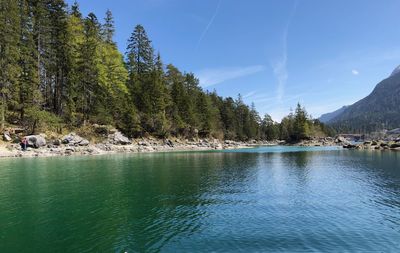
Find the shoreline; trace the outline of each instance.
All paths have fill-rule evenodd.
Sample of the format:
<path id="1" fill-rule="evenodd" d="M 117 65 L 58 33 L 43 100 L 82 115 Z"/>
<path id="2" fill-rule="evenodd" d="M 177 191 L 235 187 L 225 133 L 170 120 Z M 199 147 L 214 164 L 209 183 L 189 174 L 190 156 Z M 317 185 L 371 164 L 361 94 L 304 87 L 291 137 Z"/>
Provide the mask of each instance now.
<path id="1" fill-rule="evenodd" d="M 201 139 L 197 141 L 188 141 L 178 140 L 174 142 L 170 141 L 151 139 L 143 139 L 139 140 L 135 140 L 132 144 L 121 145 L 106 143 L 89 144 L 84 146 L 76 145 L 62 144 L 57 146 L 53 145 L 37 148 L 29 148 L 25 151 L 22 151 L 19 144 L 8 144 L 6 143 L 0 144 L 0 158 L 24 158 L 47 157 L 90 156 L 116 154 L 128 154 L 151 153 L 174 152 L 199 151 L 228 150 L 248 148 L 259 146 L 272 146 L 279 145 L 279 142 L 258 141 L 246 142 L 224 141 Z"/>
<path id="2" fill-rule="evenodd" d="M 194 140 L 180 139 L 162 139 L 150 138 L 134 139 L 125 144 L 108 142 L 107 141 L 95 144 L 87 142 L 83 142 L 81 137 L 81 142 L 75 143 L 64 144 L 60 142 L 56 145 L 53 143 L 37 148 L 29 147 L 26 151 L 22 151 L 19 144 L 4 142 L 0 144 L 0 158 L 24 158 L 47 157 L 87 156 L 122 154 L 159 153 L 201 151 L 230 150 L 250 148 L 261 146 L 278 146 L 323 147 L 336 146 L 345 149 L 370 150 L 379 151 L 389 150 L 396 151 L 400 151 L 400 142 L 390 143 L 386 143 L 382 141 L 368 141 L 361 144 L 351 144 L 344 140 L 327 137 L 325 138 L 315 138 L 308 140 L 304 140 L 297 143 L 287 143 L 279 140 L 269 141 L 258 141 L 254 140 L 245 142 L 227 140 L 223 141 L 215 139 L 198 139 Z"/>

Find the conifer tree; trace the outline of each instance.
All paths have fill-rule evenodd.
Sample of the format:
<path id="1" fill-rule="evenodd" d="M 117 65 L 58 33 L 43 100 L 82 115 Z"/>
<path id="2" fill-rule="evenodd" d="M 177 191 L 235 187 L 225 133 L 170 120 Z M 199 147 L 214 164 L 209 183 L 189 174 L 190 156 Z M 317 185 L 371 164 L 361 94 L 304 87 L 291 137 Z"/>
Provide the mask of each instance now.
<path id="1" fill-rule="evenodd" d="M 80 79 L 78 104 L 79 110 L 82 114 L 82 123 L 85 125 L 89 119 L 90 115 L 95 112 L 97 103 L 96 104 L 96 99 L 103 94 L 99 94 L 99 73 L 97 67 L 100 61 L 98 53 L 99 41 L 99 35 L 100 25 L 94 13 L 90 13 L 84 21 L 84 40 L 81 47 L 81 58 L 79 61 L 79 67 Z"/>
<path id="2" fill-rule="evenodd" d="M 114 19 L 111 11 L 108 9 L 106 13 L 106 16 L 104 20 L 105 21 L 103 25 L 102 26 L 102 31 L 101 29 L 102 37 L 103 41 L 109 44 L 115 44 L 115 41 L 114 43 L 113 39 L 115 32 Z"/>
<path id="3" fill-rule="evenodd" d="M 7 108 L 9 104 L 16 100 L 11 95 L 12 88 L 18 85 L 18 80 L 20 69 L 18 62 L 20 55 L 19 43 L 20 27 L 20 18 L 18 5 L 18 1 L 10 0 L 2 0 L 0 3 L 0 129 L 4 129 L 5 125 Z"/>
<path id="4" fill-rule="evenodd" d="M 137 25 L 128 41 L 127 51 L 126 53 L 128 61 L 127 63 L 130 68 L 132 72 L 134 72 L 139 75 L 142 74 L 149 73 L 153 70 L 154 64 L 154 50 L 151 44 L 151 40 L 149 39 L 145 30 L 142 25 Z"/>
<path id="5" fill-rule="evenodd" d="M 84 23 L 82 19 L 82 15 L 79 9 L 79 5 L 75 2 L 71 9 L 70 13 L 68 17 L 67 26 L 68 42 L 67 40 L 68 48 L 68 55 L 69 69 L 67 79 L 67 93 L 65 113 L 64 117 L 66 122 L 73 125 L 77 125 L 77 109 L 80 108 L 81 100 L 81 86 L 82 82 L 81 77 L 81 66 L 83 62 L 82 50 L 85 39 L 85 32 Z"/>
<path id="6" fill-rule="evenodd" d="M 18 92 L 20 122 L 24 122 L 24 120 L 27 109 L 34 107 L 40 108 L 41 102 L 41 96 L 39 88 L 39 81 L 37 61 L 36 61 L 38 53 L 36 49 L 33 34 L 33 26 L 32 5 L 26 0 L 19 0 L 20 8 L 21 23 L 20 34 L 20 39 L 19 43 L 20 53 L 19 62 L 20 70 Z"/>

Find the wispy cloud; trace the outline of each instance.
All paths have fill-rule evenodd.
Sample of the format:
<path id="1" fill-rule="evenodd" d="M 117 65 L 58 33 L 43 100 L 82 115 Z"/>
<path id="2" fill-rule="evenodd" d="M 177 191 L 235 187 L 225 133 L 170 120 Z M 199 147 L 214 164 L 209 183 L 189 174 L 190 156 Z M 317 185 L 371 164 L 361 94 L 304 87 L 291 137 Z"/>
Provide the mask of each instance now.
<path id="1" fill-rule="evenodd" d="M 243 94 L 243 99 L 249 98 L 253 97 L 256 93 L 256 91 L 251 91 L 249 92 L 244 95 Z"/>
<path id="2" fill-rule="evenodd" d="M 276 98 L 279 103 L 281 103 L 284 96 L 286 83 L 289 77 L 287 66 L 288 54 L 287 52 L 288 44 L 289 29 L 293 18 L 296 12 L 298 4 L 298 0 L 296 0 L 296 1 L 291 12 L 284 30 L 282 38 L 282 54 L 280 58 L 275 62 L 271 64 L 273 69 L 274 74 L 278 81 Z"/>
<path id="3" fill-rule="evenodd" d="M 219 84 L 224 82 L 230 80 L 254 74 L 265 70 L 265 67 L 261 65 L 254 65 L 256 66 L 240 67 L 221 68 L 215 69 L 207 69 L 196 72 L 197 75 L 200 81 L 200 85 L 203 87 L 207 87 Z"/>
<path id="4" fill-rule="evenodd" d="M 359 75 L 359 71 L 355 69 L 353 69 L 352 72 L 353 75 Z"/>
<path id="5" fill-rule="evenodd" d="M 217 5 L 213 15 L 209 21 L 207 25 L 203 31 L 200 37 L 196 46 L 196 50 L 198 49 L 203 39 L 206 35 L 208 31 L 212 25 L 215 19 L 218 14 L 222 1 L 223 0 L 219 0 L 219 1 Z"/>

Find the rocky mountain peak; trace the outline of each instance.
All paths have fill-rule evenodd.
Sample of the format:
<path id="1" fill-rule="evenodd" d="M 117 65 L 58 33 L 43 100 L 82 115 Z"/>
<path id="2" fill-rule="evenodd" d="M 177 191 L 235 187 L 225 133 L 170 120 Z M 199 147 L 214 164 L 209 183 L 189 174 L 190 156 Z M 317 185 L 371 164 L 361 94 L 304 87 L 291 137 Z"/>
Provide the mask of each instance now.
<path id="1" fill-rule="evenodd" d="M 400 74 L 400 65 L 394 69 L 390 76 L 391 77 L 398 74 L 399 72 Z"/>

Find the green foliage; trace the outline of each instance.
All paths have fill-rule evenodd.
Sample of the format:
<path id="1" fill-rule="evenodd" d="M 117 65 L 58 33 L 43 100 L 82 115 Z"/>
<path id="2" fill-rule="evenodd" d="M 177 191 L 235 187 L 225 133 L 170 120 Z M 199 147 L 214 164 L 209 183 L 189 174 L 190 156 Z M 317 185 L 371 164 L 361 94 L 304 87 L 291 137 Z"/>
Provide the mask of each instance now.
<path id="1" fill-rule="evenodd" d="M 331 136 L 335 135 L 333 130 L 317 120 L 314 120 L 309 116 L 304 107 L 299 104 L 298 103 L 294 114 L 291 113 L 283 119 L 279 127 L 280 131 L 280 139 L 285 140 L 291 142 L 297 142 L 304 139 L 308 139 L 311 137 L 318 137 Z"/>
<path id="2" fill-rule="evenodd" d="M 13 90 L 18 83 L 18 77 L 21 70 L 18 60 L 20 55 L 19 42 L 21 17 L 19 12 L 18 1 L 10 0 L 2 0 L 0 3 L 0 125 L 0 129 L 4 129 L 6 111 L 9 103 L 14 103 L 16 100 L 15 94 L 13 94 Z"/>
<path id="3" fill-rule="evenodd" d="M 38 132 L 39 131 L 47 130 L 60 132 L 61 129 L 63 125 L 63 122 L 61 118 L 50 112 L 49 112 L 42 110 L 36 106 L 32 106 L 34 107 L 27 108 L 25 114 L 26 114 L 24 118 L 23 124 L 26 129 L 32 134 L 34 134 Z"/>
<path id="4" fill-rule="evenodd" d="M 65 124 L 68 128 L 91 129 L 89 124 L 114 125 L 130 137 L 137 137 L 151 135 L 164 138 L 170 135 L 190 138 L 203 137 L 213 137 L 240 140 L 263 139 L 271 140 L 279 138 L 295 141 L 315 135 L 323 135 L 330 130 L 319 122 L 310 119 L 304 108 L 298 105 L 296 112 L 283 119 L 281 124 L 275 123 L 269 115 L 261 119 L 254 105 L 250 107 L 244 103 L 240 94 L 237 99 L 219 97 L 215 91 L 211 92 L 203 90 L 194 74 L 182 72 L 171 64 L 165 66 L 159 53 L 155 55 L 151 42 L 143 26 L 137 25 L 129 38 L 125 59 L 119 51 L 113 39 L 115 31 L 113 15 L 108 9 L 103 25 L 99 22 L 95 14 L 91 13 L 86 17 L 82 16 L 77 3 L 73 4 L 69 11 L 63 0 L 44 1 L 17 0 L 19 1 L 1 0 L 0 6 L 0 120 L 3 126 L 6 119 L 13 123 L 19 122 L 32 132 L 49 129 L 57 131 Z"/>

